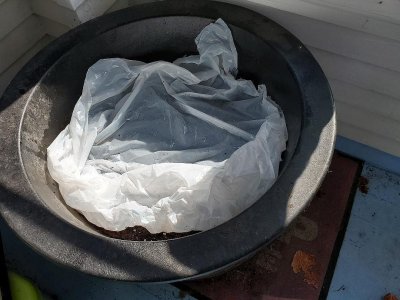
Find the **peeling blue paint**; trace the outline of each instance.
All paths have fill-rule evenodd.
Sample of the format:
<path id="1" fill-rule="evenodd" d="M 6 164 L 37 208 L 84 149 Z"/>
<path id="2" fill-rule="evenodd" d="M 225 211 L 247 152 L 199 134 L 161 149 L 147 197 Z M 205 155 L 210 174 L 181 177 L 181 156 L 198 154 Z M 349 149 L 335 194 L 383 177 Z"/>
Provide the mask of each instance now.
<path id="1" fill-rule="evenodd" d="M 382 299 L 385 294 L 390 292 L 400 297 L 400 176 L 377 168 L 369 164 L 365 164 L 362 174 L 368 181 L 368 193 L 357 191 L 345 236 L 328 295 L 328 300 L 377 299 Z"/>
<path id="2" fill-rule="evenodd" d="M 376 149 L 341 136 L 337 136 L 335 148 L 341 152 L 353 157 L 369 163 L 379 168 L 398 174 L 400 174 L 400 157 L 395 156 Z"/>

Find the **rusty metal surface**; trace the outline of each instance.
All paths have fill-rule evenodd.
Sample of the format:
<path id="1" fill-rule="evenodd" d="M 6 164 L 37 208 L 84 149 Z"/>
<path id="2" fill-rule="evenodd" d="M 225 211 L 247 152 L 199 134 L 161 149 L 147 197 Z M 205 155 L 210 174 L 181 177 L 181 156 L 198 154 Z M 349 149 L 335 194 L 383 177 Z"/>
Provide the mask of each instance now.
<path id="1" fill-rule="evenodd" d="M 201 281 L 192 281 L 185 286 L 211 299 L 230 299 L 234 300 L 251 299 L 318 299 L 328 267 L 337 236 L 340 230 L 355 179 L 360 166 L 359 162 L 336 153 L 325 181 L 308 209 L 297 218 L 293 225 L 288 228 L 282 236 L 247 262 L 221 276 Z"/>

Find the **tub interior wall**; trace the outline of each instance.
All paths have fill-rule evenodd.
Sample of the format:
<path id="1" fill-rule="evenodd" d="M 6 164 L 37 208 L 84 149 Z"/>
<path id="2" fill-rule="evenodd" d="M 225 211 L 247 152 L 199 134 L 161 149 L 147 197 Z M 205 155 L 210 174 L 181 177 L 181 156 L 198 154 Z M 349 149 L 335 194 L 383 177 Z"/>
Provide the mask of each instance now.
<path id="1" fill-rule="evenodd" d="M 87 69 L 100 58 L 118 57 L 146 61 L 164 60 L 171 61 L 184 55 L 196 53 L 194 39 L 203 28 L 213 20 L 207 18 L 174 16 L 148 19 L 124 25 L 104 33 L 74 47 L 62 56 L 45 75 L 36 87 L 26 108 L 21 128 L 20 145 L 21 159 L 27 176 L 35 193 L 47 206 L 53 212 L 68 222 L 82 229 L 96 234 L 100 234 L 78 213 L 66 205 L 59 192 L 57 184 L 49 175 L 46 164 L 46 149 L 55 138 L 69 123 L 74 106 L 80 95 Z M 280 169 L 283 173 L 296 148 L 302 124 L 302 96 L 297 82 L 283 57 L 274 49 L 255 35 L 235 26 L 230 26 L 238 52 L 239 70 L 239 77 L 252 80 L 255 84 L 266 83 L 268 93 L 281 107 L 286 119 L 289 137 L 287 150 L 284 154 Z"/>

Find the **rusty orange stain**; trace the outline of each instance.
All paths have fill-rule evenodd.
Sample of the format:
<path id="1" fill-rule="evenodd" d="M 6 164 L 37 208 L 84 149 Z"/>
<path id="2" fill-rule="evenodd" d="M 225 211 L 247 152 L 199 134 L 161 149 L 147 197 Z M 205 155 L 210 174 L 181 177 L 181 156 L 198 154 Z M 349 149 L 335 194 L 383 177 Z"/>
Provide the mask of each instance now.
<path id="1" fill-rule="evenodd" d="M 364 194 L 368 194 L 369 188 L 368 183 L 369 185 L 369 181 L 368 178 L 364 177 L 365 176 L 360 176 L 359 181 L 359 188 L 360 192 Z"/>
<path id="2" fill-rule="evenodd" d="M 318 288 L 319 284 L 319 275 L 316 256 L 303 251 L 299 250 L 294 254 L 294 256 L 291 264 L 293 272 L 296 274 L 303 272 L 304 276 L 304 281 L 315 288 Z"/>
<path id="3" fill-rule="evenodd" d="M 389 293 L 385 295 L 383 299 L 384 300 L 398 300 L 398 298 L 396 297 L 397 296 L 391 293 Z"/>

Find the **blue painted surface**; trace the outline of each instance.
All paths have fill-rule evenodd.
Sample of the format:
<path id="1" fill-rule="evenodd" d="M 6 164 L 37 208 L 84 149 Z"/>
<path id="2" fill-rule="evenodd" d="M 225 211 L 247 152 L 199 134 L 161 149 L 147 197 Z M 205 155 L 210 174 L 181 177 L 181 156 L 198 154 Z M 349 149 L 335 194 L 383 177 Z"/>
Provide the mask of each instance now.
<path id="1" fill-rule="evenodd" d="M 43 291 L 49 295 L 61 300 L 77 300 L 82 299 L 86 300 L 93 299 L 100 300 L 104 299 L 133 300 L 157 300 L 161 299 L 172 300 L 180 299 L 189 300 L 196 299 L 188 295 L 183 295 L 180 290 L 168 284 L 148 284 L 144 285 L 127 282 L 114 281 L 98 278 L 88 275 L 54 264 L 35 252 L 15 236 L 0 218 L 0 228 L 4 244 L 6 260 L 9 268 L 15 270 L 20 274 L 32 279 L 39 287 Z"/>
<path id="2" fill-rule="evenodd" d="M 345 137 L 337 136 L 335 148 L 340 151 L 348 155 L 359 159 L 369 163 L 382 169 L 399 174 L 400 174 L 400 158 L 368 146 L 346 138 Z"/>
<path id="3" fill-rule="evenodd" d="M 347 229 L 328 295 L 328 300 L 355 299 L 371 300 L 381 299 L 386 294 L 390 292 L 400 297 L 400 176 L 366 164 L 361 175 L 369 180 L 369 190 L 366 195 L 358 191 L 356 195 Z"/>

